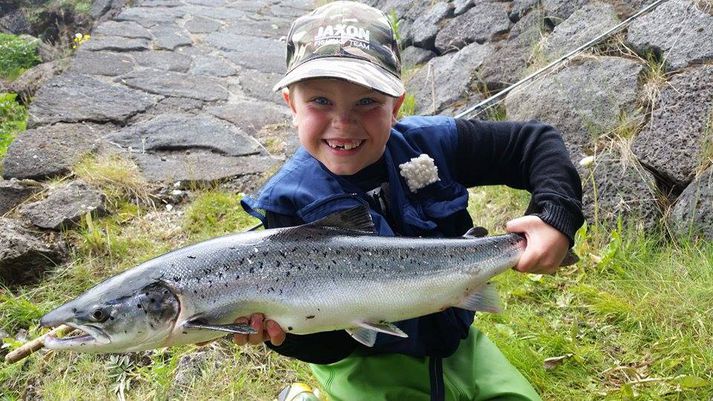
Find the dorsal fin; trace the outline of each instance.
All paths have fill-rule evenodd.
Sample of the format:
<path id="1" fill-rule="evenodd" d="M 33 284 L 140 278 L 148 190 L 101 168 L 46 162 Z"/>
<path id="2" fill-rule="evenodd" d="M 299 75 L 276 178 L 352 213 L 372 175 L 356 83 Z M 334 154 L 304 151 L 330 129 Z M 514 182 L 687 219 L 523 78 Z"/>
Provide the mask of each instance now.
<path id="1" fill-rule="evenodd" d="M 331 214 L 321 219 L 307 225 L 327 229 L 335 229 L 360 232 L 361 233 L 375 233 L 375 227 L 370 215 L 369 208 L 364 205 L 360 205 Z"/>

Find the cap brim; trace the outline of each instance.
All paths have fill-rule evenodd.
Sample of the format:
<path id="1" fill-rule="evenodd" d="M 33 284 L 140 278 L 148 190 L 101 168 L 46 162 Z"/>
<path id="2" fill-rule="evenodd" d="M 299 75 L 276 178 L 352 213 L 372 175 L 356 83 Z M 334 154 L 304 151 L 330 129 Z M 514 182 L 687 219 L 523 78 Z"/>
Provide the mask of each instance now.
<path id="1" fill-rule="evenodd" d="M 280 90 L 295 82 L 313 78 L 334 78 L 343 79 L 356 84 L 371 88 L 393 97 L 399 97 L 406 91 L 400 79 L 368 61 L 354 58 L 338 57 L 324 57 L 305 62 L 295 68 L 287 74 L 273 87 L 274 92 Z"/>

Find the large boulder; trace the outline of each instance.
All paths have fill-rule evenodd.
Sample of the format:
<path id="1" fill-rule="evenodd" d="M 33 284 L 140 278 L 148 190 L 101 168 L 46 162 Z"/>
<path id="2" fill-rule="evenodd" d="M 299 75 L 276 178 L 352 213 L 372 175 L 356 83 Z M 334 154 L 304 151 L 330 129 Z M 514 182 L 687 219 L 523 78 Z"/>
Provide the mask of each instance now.
<path id="1" fill-rule="evenodd" d="M 576 161 L 592 152 L 595 139 L 599 136 L 616 130 L 622 122 L 622 116 L 637 118 L 639 78 L 644 66 L 633 60 L 616 57 L 604 57 L 596 58 L 588 57 L 574 62 L 558 72 L 536 81 L 530 85 L 514 91 L 507 96 L 505 102 L 508 118 L 516 120 L 527 120 L 534 119 L 549 123 L 560 129 L 570 152 Z"/>
<path id="2" fill-rule="evenodd" d="M 3 161 L 3 177 L 7 178 L 30 179 L 43 179 L 69 173 L 73 165 L 84 157 L 96 151 L 100 142 L 100 138 L 112 126 L 105 126 L 90 124 L 60 124 L 32 129 L 19 134 L 11 144 Z"/>
<path id="3" fill-rule="evenodd" d="M 502 34 L 508 31 L 511 23 L 508 17 L 506 4 L 495 2 L 479 2 L 465 13 L 449 20 L 436 36 L 435 45 L 438 51 L 442 54 L 463 48 L 469 44 L 474 42 L 482 44 L 493 39 L 497 35 Z"/>
<path id="4" fill-rule="evenodd" d="M 406 84 L 407 91 L 413 94 L 416 102 L 416 114 L 435 114 L 458 101 L 481 99 L 480 93 L 472 88 L 472 82 L 475 77 L 475 73 L 484 61 L 492 52 L 492 46 L 473 43 L 458 52 L 431 59 L 426 65 L 422 66 L 419 70 Z"/>
<path id="5" fill-rule="evenodd" d="M 53 79 L 41 88 L 30 106 L 28 126 L 33 127 L 61 122 L 111 122 L 123 124 L 131 117 L 150 108 L 156 102 L 153 97 L 144 92 L 105 82 L 88 75 L 70 73 L 66 73 Z"/>
<path id="6" fill-rule="evenodd" d="M 708 65 L 690 69 L 673 76 L 661 92 L 649 122 L 643 131 L 637 136 L 632 146 L 634 152 L 641 162 L 680 190 L 686 187 L 693 178 L 696 171 L 705 160 L 713 139 L 713 66 Z"/>
<path id="7" fill-rule="evenodd" d="M 580 168 L 583 190 L 583 210 L 586 220 L 591 223 L 614 226 L 620 217 L 623 221 L 640 225 L 640 228 L 651 229 L 655 228 L 659 222 L 662 214 L 657 205 L 657 190 L 655 180 L 652 174 L 647 171 L 629 154 L 627 149 L 613 148 L 596 155 L 594 162 L 587 167 Z"/>
<path id="8" fill-rule="evenodd" d="M 13 286 L 35 281 L 47 271 L 62 262 L 63 256 L 62 247 L 56 244 L 48 245 L 22 226 L 16 221 L 0 217 L 0 283 L 7 286 Z"/>
<path id="9" fill-rule="evenodd" d="M 694 64 L 702 63 L 713 60 L 713 15 L 702 10 L 694 0 L 670 0 L 658 6 L 653 12 L 642 16 L 633 22 L 628 30 L 627 39 L 635 49 L 642 53 L 649 51 L 661 53 L 668 69 L 679 69 Z"/>
<path id="10" fill-rule="evenodd" d="M 614 7 L 608 4 L 596 2 L 588 4 L 572 13 L 570 17 L 555 27 L 552 33 L 546 37 L 543 49 L 548 59 L 553 60 L 568 53 L 586 43 L 595 37 L 617 25 L 619 21 Z"/>
<path id="11" fill-rule="evenodd" d="M 42 185 L 36 181 L 30 180 L 16 180 L 18 179 L 4 180 L 0 180 L 0 215 L 3 215 L 17 206 L 34 194 L 42 190 Z"/>
<path id="12" fill-rule="evenodd" d="M 704 238 L 713 241 L 713 167 L 710 167 L 698 176 L 683 192 L 676 201 L 669 218 L 669 224 L 678 234 L 683 236 L 692 235 L 700 235 Z"/>
<path id="13" fill-rule="evenodd" d="M 47 197 L 42 200 L 24 205 L 20 209 L 20 213 L 38 227 L 53 230 L 61 230 L 76 225 L 85 214 L 90 213 L 101 215 L 106 212 L 104 207 L 105 199 L 101 192 L 92 188 L 82 181 L 74 181 L 67 184 L 49 190 Z"/>

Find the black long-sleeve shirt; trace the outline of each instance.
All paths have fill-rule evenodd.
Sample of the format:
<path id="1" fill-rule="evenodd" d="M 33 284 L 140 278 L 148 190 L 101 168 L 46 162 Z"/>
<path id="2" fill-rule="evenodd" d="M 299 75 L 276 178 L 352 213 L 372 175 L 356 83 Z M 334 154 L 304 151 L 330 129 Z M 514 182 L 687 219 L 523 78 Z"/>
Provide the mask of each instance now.
<path id="1" fill-rule="evenodd" d="M 451 166 L 456 180 L 466 187 L 486 185 L 505 185 L 531 192 L 532 198 L 526 214 L 535 214 L 568 237 L 570 244 L 574 243 L 574 234 L 583 222 L 581 207 L 581 183 L 577 172 L 570 160 L 560 134 L 550 126 L 538 123 L 492 122 L 472 120 L 456 120 L 458 136 L 458 149 Z M 273 346 L 268 341 L 268 347 L 281 354 L 312 363 L 324 364 L 339 361 L 363 346 L 355 341 L 343 330 L 303 335 L 286 334 L 286 340 L 279 346 Z M 387 180 L 383 158 L 378 162 L 347 178 L 365 191 L 378 187 Z M 273 228 L 304 224 L 299 218 L 268 212 L 266 226 Z M 452 232 L 445 234 L 449 236 L 462 235 L 471 223 L 466 211 L 464 216 L 454 216 Z M 388 210 L 380 210 L 389 220 Z M 378 201 L 373 207 L 380 208 Z"/>

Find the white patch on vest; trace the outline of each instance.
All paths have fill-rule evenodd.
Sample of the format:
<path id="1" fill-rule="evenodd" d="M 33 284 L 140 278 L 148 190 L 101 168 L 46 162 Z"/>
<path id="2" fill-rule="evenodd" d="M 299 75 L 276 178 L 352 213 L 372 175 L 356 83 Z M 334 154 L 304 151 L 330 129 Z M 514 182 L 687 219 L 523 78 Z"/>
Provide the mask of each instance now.
<path id="1" fill-rule="evenodd" d="M 420 189 L 428 185 L 440 180 L 438 176 L 438 169 L 433 160 L 428 154 L 421 154 L 420 156 L 413 158 L 408 162 L 399 165 L 400 175 L 405 178 L 410 191 L 415 193 Z"/>

